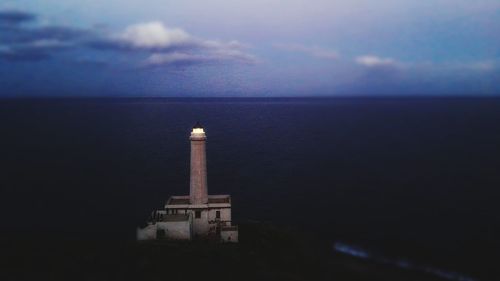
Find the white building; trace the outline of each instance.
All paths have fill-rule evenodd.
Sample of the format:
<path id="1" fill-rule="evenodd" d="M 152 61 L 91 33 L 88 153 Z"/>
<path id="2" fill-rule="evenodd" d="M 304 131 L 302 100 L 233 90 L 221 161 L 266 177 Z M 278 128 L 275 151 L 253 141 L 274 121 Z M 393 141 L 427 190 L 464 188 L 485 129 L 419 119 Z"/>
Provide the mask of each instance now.
<path id="1" fill-rule="evenodd" d="M 230 195 L 208 195 L 207 188 L 206 151 L 206 136 L 204 130 L 198 122 L 194 127 L 190 135 L 191 147 L 190 190 L 190 194 L 183 196 L 171 196 L 167 201 L 163 209 L 154 211 L 153 212 L 146 227 L 137 229 L 137 240 L 167 239 L 178 240 L 206 239 L 217 240 L 224 242 L 238 242 L 238 227 L 231 224 L 231 199 Z"/>

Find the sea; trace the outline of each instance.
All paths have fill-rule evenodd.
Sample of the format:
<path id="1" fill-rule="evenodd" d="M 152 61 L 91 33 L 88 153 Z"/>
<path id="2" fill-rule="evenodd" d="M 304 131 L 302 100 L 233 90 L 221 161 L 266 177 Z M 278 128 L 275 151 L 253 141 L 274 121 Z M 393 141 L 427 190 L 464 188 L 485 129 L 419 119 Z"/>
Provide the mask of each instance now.
<path id="1" fill-rule="evenodd" d="M 208 194 L 232 194 L 234 222 L 261 221 L 311 232 L 331 241 L 334 249 L 363 258 L 374 257 L 399 265 L 440 272 L 454 280 L 500 280 L 498 265 L 500 257 L 500 98 L 358 97 L 354 98 L 128 98 L 8 99 L 0 100 L 0 237 L 15 236 L 25 239 L 66 238 L 134 240 L 137 226 L 144 223 L 153 209 L 161 208 L 170 195 L 187 195 L 189 191 L 189 133 L 195 122 L 201 122 L 207 134 Z"/>

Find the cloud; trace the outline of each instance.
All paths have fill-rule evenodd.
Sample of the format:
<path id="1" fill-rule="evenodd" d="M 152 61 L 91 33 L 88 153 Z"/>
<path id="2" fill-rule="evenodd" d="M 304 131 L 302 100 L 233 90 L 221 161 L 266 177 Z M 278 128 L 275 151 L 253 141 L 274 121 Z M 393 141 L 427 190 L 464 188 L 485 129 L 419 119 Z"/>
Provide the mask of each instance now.
<path id="1" fill-rule="evenodd" d="M 397 66 L 397 62 L 394 59 L 390 58 L 384 58 L 373 55 L 362 55 L 364 56 L 359 56 L 355 58 L 355 62 L 358 64 L 368 67 L 393 66 Z"/>
<path id="2" fill-rule="evenodd" d="M 166 27 L 160 22 L 151 22 L 147 23 L 144 23 L 132 25 L 128 27 L 120 34 L 116 38 L 116 39 L 124 42 L 135 48 L 166 48 L 187 43 L 192 40 L 190 35 L 183 30 L 178 28 L 170 28 Z"/>
<path id="3" fill-rule="evenodd" d="M 27 22 L 35 20 L 36 16 L 34 14 L 20 11 L 8 10 L 2 10 L 4 11 L 0 11 L 0 26 L 5 25 L 16 25 L 25 22 Z"/>
<path id="4" fill-rule="evenodd" d="M 73 43 L 65 41 L 61 41 L 56 39 L 42 39 L 20 44 L 18 44 L 3 46 L 0 45 L 0 58 L 9 61 L 38 61 L 50 58 L 54 52 L 73 47 Z"/>
<path id="5" fill-rule="evenodd" d="M 192 47 L 195 43 L 195 39 L 185 31 L 179 28 L 174 28 L 166 27 L 163 23 L 156 21 L 149 22 L 134 24 L 127 27 L 121 32 L 112 34 L 105 34 L 91 41 L 89 45 L 97 49 L 113 49 L 131 51 L 137 50 L 154 51 L 172 49 L 177 49 L 185 47 Z"/>
<path id="6" fill-rule="evenodd" d="M 144 65 L 148 66 L 169 65 L 188 65 L 195 64 L 207 61 L 207 58 L 204 56 L 185 53 L 174 52 L 172 53 L 156 53 L 152 54 L 144 61 Z"/>
<path id="7" fill-rule="evenodd" d="M 81 42 L 90 35 L 89 31 L 59 26 L 31 27 L 17 27 L 4 28 L 0 43 L 0 59 L 12 61 L 37 61 L 51 57 L 53 53 L 57 52 L 63 49 L 69 49 L 73 47 L 78 47 Z"/>
<path id="8" fill-rule="evenodd" d="M 246 52 L 247 46 L 235 40 L 227 42 L 215 40 L 206 40 L 193 36 L 182 29 L 178 28 L 167 27 L 161 22 L 155 21 L 135 24 L 126 27 L 123 31 L 113 34 L 105 34 L 91 41 L 88 45 L 97 50 L 113 50 L 131 52 L 141 52 L 149 55 L 139 64 L 144 67 L 177 66 L 185 66 L 212 63 L 221 63 L 228 62 L 248 64 L 252 64 L 259 61 L 256 57 Z"/>
<path id="9" fill-rule="evenodd" d="M 22 27 L 18 27 L 8 30 L 4 33 L 2 42 L 0 43 L 7 44 L 21 44 L 25 43 L 28 44 L 36 41 L 47 40 L 45 41 L 51 40 L 64 41 L 66 42 L 79 40 L 92 35 L 89 35 L 90 31 L 68 27 L 60 26 L 45 26 L 41 27 L 27 28 Z"/>
<path id="10" fill-rule="evenodd" d="M 209 55 L 217 61 L 230 61 L 250 64 L 254 64 L 259 62 L 260 61 L 256 56 L 249 54 L 238 48 L 239 49 L 233 48 L 220 48 L 213 50 Z"/>
<path id="11" fill-rule="evenodd" d="M 253 64 L 258 61 L 256 57 L 245 53 L 239 50 L 221 49 L 216 49 L 212 51 L 201 53 L 183 53 L 179 52 L 165 53 L 153 53 L 143 63 L 144 66 L 183 66 L 213 63 L 234 62 L 246 64 Z"/>
<path id="12" fill-rule="evenodd" d="M 180 28 L 174 28 L 166 27 L 163 23 L 155 21 L 130 25 L 120 32 L 103 34 L 93 39 L 89 45 L 97 49 L 114 49 L 128 51 L 134 51 L 138 50 L 149 51 L 156 51 L 168 49 L 179 48 L 185 45 L 191 45 L 193 40 L 189 34 Z"/>
<path id="13" fill-rule="evenodd" d="M 143 66 L 184 66 L 197 64 L 229 62 L 251 64 L 257 62 L 257 58 L 244 50 L 248 47 L 237 41 L 231 41 L 227 42 L 215 40 L 206 40 L 194 37 L 182 29 L 169 27 L 158 21 L 153 21 L 131 25 L 116 33 L 109 33 L 96 29 L 79 29 L 61 26 L 37 26 L 31 27 L 16 25 L 5 26 L 2 31 L 0 43 L 0 59 L 11 61 L 37 61 L 50 58 L 56 53 L 63 49 L 90 48 L 98 52 L 102 51 L 129 52 L 134 52 L 148 56 L 139 64 Z M 10 22 L 20 22 L 34 19 L 35 15 L 19 12 L 2 12 L 0 17 Z M 131 64 L 138 62 L 130 60 Z"/>
<path id="14" fill-rule="evenodd" d="M 37 49 L 32 49 L 18 48 L 14 49 L 6 48 L 2 48 L 0 51 L 0 60 L 4 60 L 13 62 L 18 61 L 38 61 L 46 59 L 50 57 L 50 56 L 46 51 Z"/>
<path id="15" fill-rule="evenodd" d="M 0 60 L 4 60 L 13 62 L 18 61 L 38 61 L 50 58 L 53 54 L 62 50 L 78 46 L 86 38 L 92 35 L 90 30 L 86 30 L 63 26 L 44 26 L 36 25 L 37 22 L 31 25 L 22 25 L 21 23 L 34 21 L 38 17 L 31 13 L 19 11 L 8 11 L 4 10 L 0 12 Z"/>
<path id="16" fill-rule="evenodd" d="M 458 62 L 446 63 L 441 65 L 431 64 L 432 66 L 446 70 L 457 71 L 467 71 L 484 72 L 488 72 L 493 71 L 498 69 L 499 64 L 497 60 L 492 59 L 490 60 L 484 60 L 465 62 Z"/>
<path id="17" fill-rule="evenodd" d="M 390 62 L 386 59 L 378 58 L 362 61 L 366 67 L 358 68 L 356 75 L 351 81 L 340 85 L 337 90 L 345 94 L 378 95 L 419 95 L 423 94 L 436 95 L 479 94 L 497 94 L 499 89 L 497 82 L 500 77 L 500 65 L 498 60 L 481 60 L 465 62 L 402 62 L 394 60 Z"/>
<path id="18" fill-rule="evenodd" d="M 248 64 L 253 64 L 259 62 L 256 57 L 246 52 L 247 46 L 235 40 L 227 42 L 215 40 L 206 40 L 192 36 L 184 30 L 177 28 L 169 28 L 159 21 L 150 22 L 135 24 L 127 27 L 121 32 L 114 34 L 108 34 L 92 42 L 91 46 L 98 49 L 110 49 L 128 51 L 138 51 L 146 53 L 150 55 L 142 62 L 142 66 L 184 66 L 211 63 L 221 63 L 228 62 Z"/>
<path id="19" fill-rule="evenodd" d="M 79 41 L 84 39 L 87 35 L 84 31 L 63 27 L 37 27 L 33 28 L 17 27 L 13 27 L 9 28 L 3 28 L 0 37 L 0 46 L 7 47 L 13 49 L 21 49 L 30 47 L 33 48 L 41 48 L 58 47 L 74 45 Z"/>
<path id="20" fill-rule="evenodd" d="M 272 45 L 276 48 L 287 51 L 293 52 L 297 52 L 305 54 L 314 57 L 323 59 L 327 59 L 331 60 L 338 59 L 339 55 L 337 51 L 329 49 L 322 48 L 317 46 L 307 46 L 299 44 L 285 44 L 279 43 Z"/>

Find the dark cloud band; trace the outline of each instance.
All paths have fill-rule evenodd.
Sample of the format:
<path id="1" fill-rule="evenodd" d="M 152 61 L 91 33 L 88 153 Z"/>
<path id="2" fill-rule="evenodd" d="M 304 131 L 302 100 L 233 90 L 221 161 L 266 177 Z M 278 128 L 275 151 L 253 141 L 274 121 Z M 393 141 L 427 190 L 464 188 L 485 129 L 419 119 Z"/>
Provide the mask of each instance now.
<path id="1" fill-rule="evenodd" d="M 3 10 L 5 11 L 0 11 L 0 25 L 16 25 L 21 23 L 26 22 L 32 21 L 36 19 L 35 15 L 31 13 L 19 11 L 7 11 Z"/>

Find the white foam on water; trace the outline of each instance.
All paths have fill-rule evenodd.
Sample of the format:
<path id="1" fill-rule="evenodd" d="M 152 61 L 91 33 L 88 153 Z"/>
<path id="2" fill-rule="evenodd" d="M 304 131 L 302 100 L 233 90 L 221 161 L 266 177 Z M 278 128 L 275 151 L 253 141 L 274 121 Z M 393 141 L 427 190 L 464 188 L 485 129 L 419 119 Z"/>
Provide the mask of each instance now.
<path id="1" fill-rule="evenodd" d="M 360 247 L 351 245 L 341 242 L 335 242 L 333 246 L 334 251 L 351 256 L 359 258 L 373 261 L 398 267 L 403 269 L 419 271 L 434 275 L 444 279 L 456 281 L 478 281 L 478 280 L 461 274 L 456 272 L 448 271 L 429 266 L 418 265 L 408 260 L 404 259 L 391 259 L 380 255 L 376 255 Z"/>

